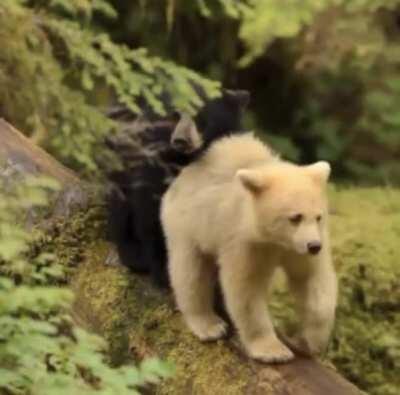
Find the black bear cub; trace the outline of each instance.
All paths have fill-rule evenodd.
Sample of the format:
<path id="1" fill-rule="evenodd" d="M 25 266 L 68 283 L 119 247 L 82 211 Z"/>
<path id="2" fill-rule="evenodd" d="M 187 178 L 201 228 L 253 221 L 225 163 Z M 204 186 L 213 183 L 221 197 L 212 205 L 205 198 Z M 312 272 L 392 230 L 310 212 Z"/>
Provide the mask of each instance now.
<path id="1" fill-rule="evenodd" d="M 150 273 L 157 285 L 164 287 L 168 286 L 168 277 L 166 264 L 167 256 L 165 242 L 160 220 L 160 204 L 161 198 L 171 182 L 183 167 L 198 158 L 214 140 L 233 133 L 240 133 L 242 113 L 249 100 L 249 92 L 240 90 L 224 90 L 221 97 L 207 101 L 194 119 L 184 114 L 173 113 L 168 117 L 163 118 L 151 116 L 136 118 L 125 107 L 118 107 L 109 112 L 109 116 L 119 122 L 121 127 L 117 134 L 107 140 L 107 144 L 117 155 L 122 165 L 119 170 L 110 171 L 107 175 L 112 184 L 107 203 L 109 236 L 110 240 L 116 244 L 120 262 L 136 272 Z"/>

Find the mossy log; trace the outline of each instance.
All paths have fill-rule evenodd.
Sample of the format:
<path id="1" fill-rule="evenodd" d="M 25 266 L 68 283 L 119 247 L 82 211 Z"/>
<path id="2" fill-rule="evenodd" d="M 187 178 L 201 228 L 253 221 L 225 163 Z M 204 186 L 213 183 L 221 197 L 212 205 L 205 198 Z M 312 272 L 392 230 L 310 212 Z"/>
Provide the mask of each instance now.
<path id="1" fill-rule="evenodd" d="M 4 120 L 0 118 L 0 176 L 10 182 L 14 182 L 24 175 L 44 175 L 58 180 L 61 185 L 61 190 L 53 196 L 51 207 L 47 212 L 47 217 L 57 217 L 61 216 L 68 217 L 75 207 L 86 207 L 88 200 L 85 191 L 85 186 L 73 172 L 61 164 L 50 155 L 34 144 L 26 137 Z"/>
<path id="2" fill-rule="evenodd" d="M 172 361 L 176 367 L 176 374 L 173 378 L 152 389 L 152 393 L 181 395 L 256 394 L 325 395 L 355 395 L 361 393 L 356 387 L 345 380 L 332 368 L 311 359 L 297 358 L 294 362 L 277 366 L 268 366 L 249 360 L 243 353 L 236 336 L 213 343 L 202 344 L 187 330 L 174 306 L 170 293 L 154 288 L 147 278 L 133 275 L 110 258 L 114 253 L 112 247 L 100 237 L 91 235 L 85 245 L 84 257 L 71 281 L 71 285 L 76 294 L 74 317 L 82 325 L 105 336 L 110 344 L 110 361 L 115 364 L 137 361 L 150 356 L 157 356 Z M 58 196 L 62 203 L 53 214 L 67 217 L 72 215 L 70 208 L 78 203 L 81 208 L 86 204 L 85 188 L 75 175 L 5 122 L 0 119 L 0 155 L 2 176 L 12 175 L 11 168 L 23 173 L 44 174 L 57 178 L 64 188 Z M 74 222 L 66 220 L 64 227 L 74 227 Z M 90 221 L 86 225 L 89 232 L 91 225 Z M 66 234 L 75 232 L 66 228 Z"/>

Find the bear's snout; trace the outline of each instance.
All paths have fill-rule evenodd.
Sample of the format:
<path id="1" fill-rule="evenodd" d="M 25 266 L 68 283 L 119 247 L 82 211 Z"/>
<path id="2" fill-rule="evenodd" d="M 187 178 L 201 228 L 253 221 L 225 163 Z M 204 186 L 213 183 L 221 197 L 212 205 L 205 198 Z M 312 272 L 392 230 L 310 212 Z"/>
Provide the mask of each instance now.
<path id="1" fill-rule="evenodd" d="M 320 251 L 322 247 L 322 245 L 320 241 L 312 241 L 307 244 L 307 246 L 308 252 L 313 255 L 317 255 Z"/>
<path id="2" fill-rule="evenodd" d="M 191 148 L 190 144 L 183 138 L 178 137 L 172 140 L 172 146 L 176 151 L 184 153 L 190 152 L 192 147 Z"/>

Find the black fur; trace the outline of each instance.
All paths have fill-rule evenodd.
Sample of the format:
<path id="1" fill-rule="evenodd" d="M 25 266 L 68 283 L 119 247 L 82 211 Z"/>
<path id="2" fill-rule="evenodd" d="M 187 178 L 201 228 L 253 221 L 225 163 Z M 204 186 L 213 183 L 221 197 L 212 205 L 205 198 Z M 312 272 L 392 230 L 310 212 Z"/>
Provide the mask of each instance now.
<path id="1" fill-rule="evenodd" d="M 150 273 L 155 282 L 161 286 L 168 286 L 168 279 L 166 267 L 167 254 L 160 219 L 160 201 L 169 184 L 178 173 L 182 167 L 197 159 L 214 140 L 230 134 L 241 132 L 241 118 L 243 109 L 247 104 L 250 95 L 244 91 L 225 91 L 222 97 L 208 101 L 195 118 L 194 122 L 204 142 L 198 150 L 189 153 L 177 152 L 171 145 L 170 139 L 178 120 L 165 118 L 156 120 L 152 116 L 150 122 L 141 126 L 138 120 L 131 121 L 129 110 L 120 107 L 111 111 L 110 116 L 115 119 L 124 121 L 121 132 L 113 138 L 108 140 L 109 147 L 117 153 L 122 163 L 122 169 L 111 172 L 108 175 L 113 184 L 108 200 L 108 216 L 109 238 L 116 244 L 121 263 L 137 272 Z"/>

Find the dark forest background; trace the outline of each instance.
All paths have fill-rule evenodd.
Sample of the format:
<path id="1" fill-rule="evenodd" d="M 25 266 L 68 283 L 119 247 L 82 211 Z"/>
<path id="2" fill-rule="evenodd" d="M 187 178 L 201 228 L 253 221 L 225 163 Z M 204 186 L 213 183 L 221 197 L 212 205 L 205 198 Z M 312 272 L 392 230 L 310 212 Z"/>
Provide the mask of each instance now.
<path id="1" fill-rule="evenodd" d="M 400 8 L 399 1 L 382 0 L 370 1 L 321 1 L 227 0 L 211 1 L 145 0 L 131 1 L 109 0 L 3 0 L 0 6 L 0 114 L 67 163 L 79 169 L 94 170 L 93 154 L 95 145 L 113 127 L 99 111 L 116 97 L 138 112 L 137 100 L 142 95 L 156 111 L 162 112 L 162 105 L 158 99 L 161 91 L 171 91 L 177 108 L 194 111 L 199 105 L 188 81 L 200 81 L 210 95 L 216 94 L 219 81 L 225 87 L 247 89 L 253 94 L 245 126 L 257 131 L 286 158 L 304 163 L 322 159 L 332 161 L 335 177 L 339 180 L 361 183 L 398 184 L 400 180 L 400 111 Z"/>

